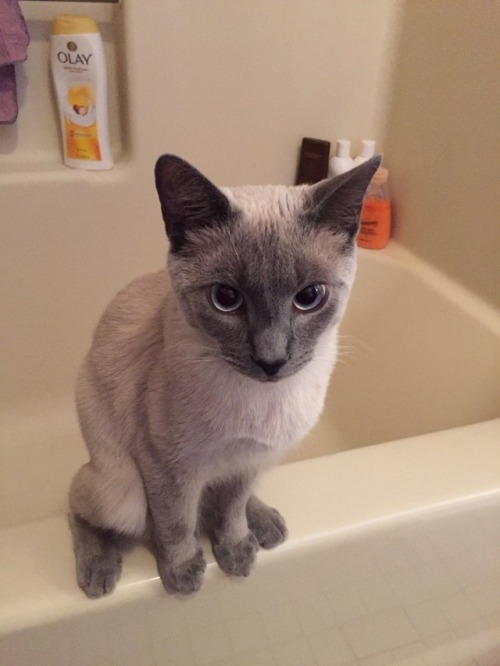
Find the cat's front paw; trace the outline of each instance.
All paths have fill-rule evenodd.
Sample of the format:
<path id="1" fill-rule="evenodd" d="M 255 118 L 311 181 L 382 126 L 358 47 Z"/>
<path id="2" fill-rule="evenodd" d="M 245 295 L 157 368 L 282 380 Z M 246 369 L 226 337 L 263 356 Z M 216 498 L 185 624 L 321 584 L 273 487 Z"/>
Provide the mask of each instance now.
<path id="1" fill-rule="evenodd" d="M 160 577 L 166 590 L 171 593 L 178 593 L 184 595 L 189 595 L 199 590 L 202 584 L 204 572 L 206 568 L 206 564 L 201 547 L 193 557 L 179 564 L 175 564 L 166 560 L 159 561 L 158 566 Z"/>
<path id="2" fill-rule="evenodd" d="M 113 591 L 121 573 L 121 556 L 118 549 L 110 548 L 97 555 L 85 559 L 81 558 L 77 558 L 77 578 L 79 586 L 89 598 L 97 598 L 110 593 Z"/>
<path id="3" fill-rule="evenodd" d="M 250 498 L 247 507 L 247 518 L 249 528 L 256 538 L 260 546 L 265 549 L 271 549 L 284 542 L 288 535 L 288 530 L 284 519 L 276 509 L 268 506 L 254 496 Z"/>
<path id="4" fill-rule="evenodd" d="M 259 547 L 256 539 L 250 531 L 246 537 L 236 544 L 220 543 L 215 543 L 213 546 L 214 555 L 221 569 L 228 575 L 247 577 L 250 573 Z"/>

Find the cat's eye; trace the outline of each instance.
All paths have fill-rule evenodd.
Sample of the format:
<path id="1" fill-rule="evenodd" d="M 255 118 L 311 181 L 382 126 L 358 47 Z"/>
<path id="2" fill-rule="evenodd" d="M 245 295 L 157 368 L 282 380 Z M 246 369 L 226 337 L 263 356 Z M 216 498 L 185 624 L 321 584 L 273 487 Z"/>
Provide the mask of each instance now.
<path id="1" fill-rule="evenodd" d="M 325 285 L 315 283 L 306 287 L 296 294 L 293 300 L 293 304 L 299 311 L 311 311 L 318 308 L 325 300 L 327 293 Z"/>
<path id="2" fill-rule="evenodd" d="M 239 309 L 243 303 L 243 297 L 237 290 L 230 286 L 222 284 L 217 284 L 212 287 L 210 291 L 210 300 L 217 310 L 227 313 L 233 312 Z"/>

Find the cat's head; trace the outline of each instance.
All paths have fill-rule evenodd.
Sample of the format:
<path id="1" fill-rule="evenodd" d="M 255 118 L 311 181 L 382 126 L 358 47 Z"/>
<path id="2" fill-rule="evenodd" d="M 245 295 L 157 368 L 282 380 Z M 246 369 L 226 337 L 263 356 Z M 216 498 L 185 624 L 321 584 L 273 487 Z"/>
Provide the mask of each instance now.
<path id="1" fill-rule="evenodd" d="M 169 268 L 172 284 L 189 324 L 217 342 L 224 359 L 241 373 L 262 381 L 273 381 L 292 375 L 311 359 L 320 335 L 340 322 L 355 274 L 355 241 L 363 198 L 371 178 L 380 165 L 381 157 L 377 156 L 341 176 L 310 186 L 274 186 L 219 189 L 191 165 L 176 156 L 162 155 L 155 166 L 156 183 L 170 245 Z"/>

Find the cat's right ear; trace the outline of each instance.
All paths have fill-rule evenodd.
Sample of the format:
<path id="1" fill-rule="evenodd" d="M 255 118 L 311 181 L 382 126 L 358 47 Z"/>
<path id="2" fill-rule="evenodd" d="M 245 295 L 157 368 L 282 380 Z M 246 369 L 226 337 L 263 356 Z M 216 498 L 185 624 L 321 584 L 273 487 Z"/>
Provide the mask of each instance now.
<path id="1" fill-rule="evenodd" d="M 189 231 L 194 231 L 198 228 L 219 225 L 230 220 L 232 216 L 230 204 L 226 196 L 213 184 L 195 168 L 184 160 L 174 155 L 165 154 L 161 156 L 157 161 L 155 168 L 155 179 L 167 235 L 169 239 L 172 252 L 180 252 L 186 245 Z"/>
<path id="2" fill-rule="evenodd" d="M 354 239 L 359 227 L 361 211 L 364 197 L 368 187 L 375 173 L 381 165 L 382 155 L 378 154 L 358 166 L 331 179 L 322 181 L 315 185 L 311 186 L 312 201 L 307 217 L 309 222 L 321 227 L 327 228 L 334 232 L 343 232 L 351 243 Z"/>

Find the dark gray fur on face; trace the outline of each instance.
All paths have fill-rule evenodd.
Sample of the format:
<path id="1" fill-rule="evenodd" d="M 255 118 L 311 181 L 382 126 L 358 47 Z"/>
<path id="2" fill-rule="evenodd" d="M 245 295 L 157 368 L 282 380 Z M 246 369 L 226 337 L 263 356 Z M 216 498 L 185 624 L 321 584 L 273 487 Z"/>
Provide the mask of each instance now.
<path id="1" fill-rule="evenodd" d="M 208 532 L 217 562 L 228 575 L 248 576 L 259 547 L 271 548 L 286 538 L 286 525 L 279 513 L 251 494 L 258 476 L 311 429 L 319 417 L 336 355 L 337 326 L 343 314 L 355 272 L 355 241 L 363 195 L 381 159 L 377 157 L 350 172 L 315 186 L 218 188 L 190 165 L 176 156 L 165 155 L 156 162 L 156 183 L 170 245 L 168 270 L 139 278 L 117 295 L 102 317 L 77 382 L 77 403 L 81 427 L 91 460 L 77 472 L 69 495 L 79 584 L 88 596 L 99 596 L 112 590 L 120 571 L 119 535 L 142 535 L 150 521 L 161 580 L 167 590 L 187 594 L 200 588 L 206 563 L 198 539 L 200 525 Z M 241 297 L 241 305 L 229 313 L 216 308 L 211 293 L 216 285 L 225 285 Z M 319 305 L 309 311 L 295 307 L 295 296 L 311 285 L 321 285 Z"/>

